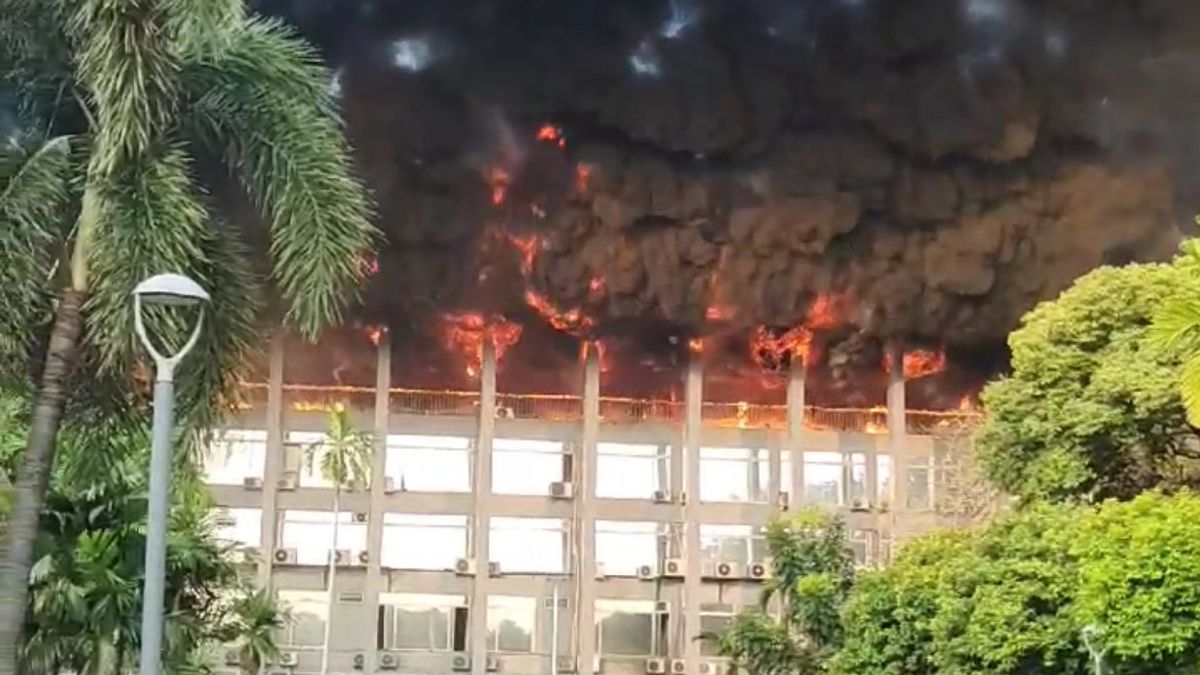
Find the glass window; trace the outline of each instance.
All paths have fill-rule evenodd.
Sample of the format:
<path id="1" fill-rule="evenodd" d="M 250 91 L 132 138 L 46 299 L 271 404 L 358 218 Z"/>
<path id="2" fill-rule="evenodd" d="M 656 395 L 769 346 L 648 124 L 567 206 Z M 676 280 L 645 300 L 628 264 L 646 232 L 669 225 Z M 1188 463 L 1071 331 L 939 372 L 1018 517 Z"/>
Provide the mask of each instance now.
<path id="1" fill-rule="evenodd" d="M 497 438 L 493 442 L 492 471 L 492 491 L 498 494 L 525 495 L 547 495 L 551 483 L 564 480 L 563 442 L 557 441 L 528 440 Z"/>
<path id="2" fill-rule="evenodd" d="M 669 449 L 654 445 L 644 445 L 602 442 L 597 444 L 597 473 L 596 496 L 606 498 L 649 499 L 656 490 L 665 489 L 668 484 L 666 473 Z"/>
<path id="3" fill-rule="evenodd" d="M 759 483 L 758 459 L 760 451 L 747 448 L 700 448 L 700 495 L 702 501 L 713 502 L 733 502 L 762 501 L 765 496 L 765 486 Z"/>
<path id="4" fill-rule="evenodd" d="M 263 478 L 266 452 L 266 431 L 230 429 L 216 433 L 204 455 L 204 475 L 206 483 L 214 485 L 241 485 L 247 477 Z"/>
<path id="5" fill-rule="evenodd" d="M 654 656 L 657 652 L 655 602 L 648 600 L 620 600 L 598 599 L 595 604 L 595 615 L 597 638 L 597 652 L 604 655 L 635 656 Z"/>
<path id="6" fill-rule="evenodd" d="M 535 598 L 514 596 L 489 596 L 487 614 L 488 636 L 488 646 L 491 651 L 513 653 L 533 653 L 537 602 Z"/>
<path id="7" fill-rule="evenodd" d="M 798 495 L 793 491 L 793 470 L 791 458 L 791 453 L 783 450 L 780 454 L 781 459 L 780 478 L 780 491 L 788 494 L 793 503 L 799 503 Z"/>
<path id="8" fill-rule="evenodd" d="M 725 562 L 746 564 L 752 561 L 752 556 L 760 554 L 761 544 L 756 544 L 755 540 L 762 541 L 762 536 L 757 534 L 754 525 L 715 525 L 701 524 L 700 529 L 700 542 L 703 562 L 715 563 Z"/>
<path id="9" fill-rule="evenodd" d="M 469 492 L 471 488 L 471 456 L 468 439 L 464 437 L 408 435 L 391 434 L 387 438 L 386 449 L 385 474 L 391 481 L 393 489 L 420 492 Z"/>
<path id="10" fill-rule="evenodd" d="M 489 561 L 498 563 L 503 573 L 550 573 L 559 574 L 564 571 L 564 522 L 559 518 L 492 517 L 490 521 L 489 534 Z"/>
<path id="11" fill-rule="evenodd" d="M 261 509 L 245 508 L 235 508 L 231 509 L 224 509 L 217 516 L 218 520 L 217 537 L 222 540 L 240 546 L 249 546 L 256 547 L 261 545 L 261 533 L 262 513 Z"/>
<path id="12" fill-rule="evenodd" d="M 636 576 L 638 566 L 657 564 L 658 559 L 658 524 L 653 522 L 596 521 L 596 552 L 597 562 L 606 575 L 617 576 Z"/>
<path id="13" fill-rule="evenodd" d="M 328 612 L 328 599 L 325 591 L 296 591 L 280 590 L 277 595 L 281 603 L 290 611 L 292 620 L 282 629 L 279 641 L 283 647 L 313 647 L 320 648 L 324 643 L 324 630 Z"/>
<path id="14" fill-rule="evenodd" d="M 457 560 L 466 556 L 467 535 L 467 515 L 425 515 L 384 513 L 381 555 L 382 567 L 396 569 L 425 570 L 452 570 Z"/>
<path id="15" fill-rule="evenodd" d="M 809 503 L 833 506 L 841 505 L 844 492 L 844 479 L 843 454 L 836 452 L 804 452 L 805 501 Z"/>
<path id="16" fill-rule="evenodd" d="M 873 531 L 865 530 L 856 530 L 850 533 L 849 544 L 854 556 L 854 561 L 857 566 L 862 567 L 866 567 L 874 564 L 874 560 L 872 548 L 874 540 L 876 536 Z"/>
<path id="17" fill-rule="evenodd" d="M 857 503 L 864 506 L 868 503 L 868 495 L 867 456 L 862 453 L 853 453 L 850 457 L 851 461 L 850 472 L 849 499 L 851 504 Z"/>
<path id="18" fill-rule="evenodd" d="M 295 448 L 296 455 L 298 462 L 298 478 L 300 487 L 319 488 L 333 488 L 332 483 L 326 480 L 322 474 L 320 468 L 324 452 L 323 443 L 326 437 L 324 433 L 318 432 L 288 432 L 287 437 L 287 443 Z"/>
<path id="19" fill-rule="evenodd" d="M 380 593 L 380 600 L 382 621 L 383 649 L 443 652 L 452 650 L 452 637 L 455 631 L 454 621 L 459 609 L 467 605 L 463 596 L 401 593 Z"/>
<path id="20" fill-rule="evenodd" d="M 367 527 L 365 523 L 356 523 L 352 512 L 343 511 L 339 515 L 339 523 L 336 546 L 333 545 L 333 512 L 326 511 L 284 510 L 281 532 L 281 547 L 297 550 L 297 563 L 304 565 L 327 565 L 330 548 L 350 551 L 352 555 L 357 551 L 366 550 Z"/>
<path id="21" fill-rule="evenodd" d="M 932 504 L 931 493 L 932 486 L 931 471 L 927 458 L 914 458 L 909 460 L 905 474 L 906 496 L 906 508 L 918 510 L 930 508 Z"/>
<path id="22" fill-rule="evenodd" d="M 700 625 L 702 633 L 722 633 L 732 626 L 737 612 L 733 606 L 713 603 L 702 603 L 700 609 Z M 702 640 L 701 645 L 701 654 L 705 656 L 719 656 L 718 647 L 709 640 Z"/>
<path id="23" fill-rule="evenodd" d="M 877 455 L 877 477 L 878 481 L 877 490 L 877 496 L 878 502 L 882 505 L 890 505 L 892 500 L 892 467 L 890 455 Z"/>

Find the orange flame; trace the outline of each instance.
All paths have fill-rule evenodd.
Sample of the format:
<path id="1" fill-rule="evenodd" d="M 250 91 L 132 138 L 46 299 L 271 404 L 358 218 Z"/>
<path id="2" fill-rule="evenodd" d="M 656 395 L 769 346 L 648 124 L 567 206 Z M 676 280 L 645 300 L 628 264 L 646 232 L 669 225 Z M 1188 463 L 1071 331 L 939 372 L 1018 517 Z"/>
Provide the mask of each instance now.
<path id="1" fill-rule="evenodd" d="M 835 328 L 841 323 L 838 309 L 846 302 L 844 298 L 828 294 L 819 294 L 810 305 L 806 314 L 805 326 L 813 330 L 826 330 Z"/>
<path id="2" fill-rule="evenodd" d="M 965 412 L 972 412 L 977 410 L 977 405 L 974 396 L 970 394 L 965 394 L 960 400 L 958 404 L 958 410 Z"/>
<path id="3" fill-rule="evenodd" d="M 736 420 L 738 428 L 748 428 L 750 421 L 750 404 L 746 401 L 739 401 L 736 405 Z"/>
<path id="4" fill-rule="evenodd" d="M 572 333 L 585 332 L 591 328 L 595 323 L 578 308 L 574 308 L 564 311 L 559 310 L 546 296 L 531 289 L 527 289 L 525 295 L 526 304 L 545 319 L 554 329 L 564 332 Z"/>
<path id="5" fill-rule="evenodd" d="M 537 254 L 543 243 L 542 239 L 536 234 L 531 234 L 523 236 L 504 231 L 503 235 L 518 251 L 520 255 L 520 270 L 527 279 L 532 273 Z"/>
<path id="6" fill-rule="evenodd" d="M 765 370 L 779 371 L 791 363 L 809 364 L 813 335 L 805 326 L 796 326 L 779 335 L 765 326 L 759 326 L 752 334 L 750 340 L 750 355 L 752 360 Z"/>
<path id="7" fill-rule="evenodd" d="M 492 167 L 489 172 L 488 181 L 491 188 L 491 199 L 494 206 L 498 206 L 504 203 L 510 183 L 510 177 L 509 172 L 499 167 Z"/>
<path id="8" fill-rule="evenodd" d="M 912 350 L 904 353 L 902 364 L 904 379 L 911 380 L 943 372 L 946 368 L 946 356 L 943 350 Z M 883 366 L 888 373 L 892 372 L 893 365 L 890 353 L 885 353 Z"/>
<path id="9" fill-rule="evenodd" d="M 379 325 L 370 325 L 365 328 L 364 332 L 370 342 L 375 346 L 379 346 L 385 329 Z"/>
<path id="10" fill-rule="evenodd" d="M 864 431 L 869 434 L 883 434 L 888 432 L 886 421 L 887 410 L 886 406 L 876 406 L 869 409 L 869 417 L 864 427 Z M 884 420 L 882 423 L 877 420 L 881 415 Z"/>
<path id="11" fill-rule="evenodd" d="M 548 123 L 540 127 L 535 137 L 539 141 L 556 143 L 561 148 L 565 148 L 565 137 L 561 128 Z"/>
<path id="12" fill-rule="evenodd" d="M 580 162 L 576 164 L 575 175 L 575 180 L 576 188 L 581 192 L 587 191 L 592 172 L 592 167 L 588 164 Z"/>
<path id="13" fill-rule="evenodd" d="M 600 275 L 598 275 L 591 278 L 588 285 L 589 295 L 593 298 L 598 298 L 603 296 L 606 291 L 606 283 L 604 277 Z"/>
<path id="14" fill-rule="evenodd" d="M 444 338 L 452 349 L 463 356 L 466 363 L 465 370 L 468 376 L 477 377 L 481 371 L 484 341 L 489 338 L 493 346 L 496 360 L 498 364 L 508 349 L 519 341 L 522 333 L 522 327 L 499 316 L 486 318 L 480 313 L 463 312 L 465 313 L 447 313 L 442 316 L 442 325 Z"/>
<path id="15" fill-rule="evenodd" d="M 701 338 L 693 338 L 688 341 L 688 346 L 690 351 L 695 354 L 701 354 L 704 350 L 704 340 Z"/>

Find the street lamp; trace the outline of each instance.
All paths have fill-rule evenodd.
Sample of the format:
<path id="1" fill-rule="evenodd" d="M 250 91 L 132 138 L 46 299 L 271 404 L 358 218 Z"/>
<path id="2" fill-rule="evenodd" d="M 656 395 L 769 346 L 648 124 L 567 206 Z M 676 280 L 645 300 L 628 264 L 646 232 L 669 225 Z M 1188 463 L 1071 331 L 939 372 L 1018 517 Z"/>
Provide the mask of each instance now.
<path id="1" fill-rule="evenodd" d="M 171 459 L 171 436 L 173 427 L 174 387 L 173 375 L 175 367 L 197 343 L 203 322 L 204 304 L 210 300 L 209 294 L 190 278 L 176 274 L 160 274 L 145 279 L 133 290 L 135 330 L 141 342 L 155 362 L 152 439 L 142 613 L 142 633 L 139 675 L 158 675 L 161 657 L 165 576 L 166 538 L 169 503 L 169 490 Z M 190 337 L 178 352 L 170 356 L 163 356 L 149 339 L 144 322 L 144 305 L 177 306 L 200 306 L 200 313 Z"/>
<path id="2" fill-rule="evenodd" d="M 1104 675 L 1106 668 L 1104 657 L 1107 650 L 1099 644 L 1102 633 L 1101 629 L 1095 625 L 1087 625 L 1081 631 L 1081 636 L 1085 646 L 1093 660 L 1093 667 L 1095 675 Z"/>

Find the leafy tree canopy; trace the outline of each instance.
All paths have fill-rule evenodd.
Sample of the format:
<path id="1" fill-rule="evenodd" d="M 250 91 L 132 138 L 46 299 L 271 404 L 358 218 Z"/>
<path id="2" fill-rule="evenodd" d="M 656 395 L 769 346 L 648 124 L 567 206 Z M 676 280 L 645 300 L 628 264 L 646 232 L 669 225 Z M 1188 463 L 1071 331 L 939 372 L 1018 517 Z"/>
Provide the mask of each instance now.
<path id="1" fill-rule="evenodd" d="M 1022 326 L 1011 334 L 1012 374 L 989 385 L 982 396 L 989 414 L 978 438 L 979 459 L 993 482 L 1019 498 L 1081 499 L 1128 498 L 1150 488 L 1195 485 L 1200 478 L 1195 435 L 1188 425 L 1179 390 L 1181 356 L 1150 336 L 1147 328 L 1164 302 L 1177 297 L 1200 297 L 1200 276 L 1180 262 L 1099 269 L 1083 277 L 1056 300 L 1043 303 L 1026 315 Z"/>
<path id="2" fill-rule="evenodd" d="M 1096 626 L 1112 672 L 1127 675 L 1194 673 L 1200 654 L 1200 508 L 1200 497 L 1188 490 L 1171 497 L 1154 491 L 1127 502 L 1110 501 L 1098 506 L 1039 505 L 1004 517 L 984 529 L 930 535 L 907 545 L 889 569 L 863 574 L 845 606 L 843 649 L 833 658 L 832 672 L 845 675 L 1015 675 L 1028 672 L 1050 675 L 1090 675 L 1090 659 L 1080 636 L 1084 626 Z"/>

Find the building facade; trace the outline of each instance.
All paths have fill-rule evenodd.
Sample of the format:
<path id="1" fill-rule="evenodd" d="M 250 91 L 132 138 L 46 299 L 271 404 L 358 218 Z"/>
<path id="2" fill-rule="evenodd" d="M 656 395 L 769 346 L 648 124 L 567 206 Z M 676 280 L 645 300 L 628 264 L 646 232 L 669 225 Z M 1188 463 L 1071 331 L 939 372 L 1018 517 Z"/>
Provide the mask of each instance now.
<path id="1" fill-rule="evenodd" d="M 225 536 L 245 547 L 247 568 L 291 606 L 295 619 L 282 638 L 285 654 L 268 672 L 318 673 L 326 621 L 331 623 L 330 672 L 565 674 L 717 673 L 722 661 L 693 636 L 725 626 L 742 607 L 757 604 L 763 578 L 770 570 L 760 529 L 770 518 L 804 504 L 821 504 L 844 515 L 860 565 L 886 562 L 896 541 L 954 520 L 941 505 L 959 475 L 955 451 L 968 415 L 905 411 L 903 376 L 892 377 L 886 410 L 828 411 L 805 406 L 803 368 L 789 377 L 786 407 L 704 402 L 702 366 L 697 361 L 686 370 L 683 402 L 639 401 L 601 396 L 599 354 L 591 347 L 582 360 L 582 391 L 576 396 L 522 396 L 497 393 L 493 350 L 485 346 L 478 392 L 419 392 L 390 386 L 390 350 L 386 333 L 379 341 L 375 387 L 318 387 L 285 383 L 283 340 L 272 343 L 268 382 L 251 387 L 251 404 L 217 437 L 206 463 L 207 479 L 224 514 Z M 333 541 L 333 490 L 304 457 L 319 447 L 326 422 L 325 405 L 346 402 L 359 429 L 372 431 L 375 441 L 371 482 L 343 494 L 337 541 Z M 333 549 L 339 560 L 331 606 L 328 599 L 327 557 Z"/>

